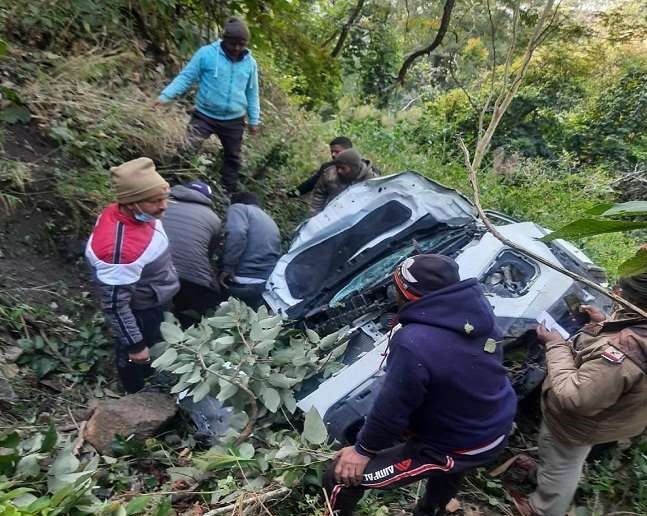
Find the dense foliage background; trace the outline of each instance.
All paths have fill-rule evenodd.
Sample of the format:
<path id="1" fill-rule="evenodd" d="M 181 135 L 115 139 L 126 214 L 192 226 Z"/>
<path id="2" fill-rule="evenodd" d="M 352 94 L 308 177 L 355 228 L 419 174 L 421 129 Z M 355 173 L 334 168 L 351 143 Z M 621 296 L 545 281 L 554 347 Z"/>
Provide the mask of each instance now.
<path id="1" fill-rule="evenodd" d="M 508 49 L 514 43 L 512 66 L 516 66 L 543 2 L 523 2 L 518 28 L 513 31 L 513 1 L 349 0 L 113 0 L 0 0 L 0 72 L 2 151 L 0 158 L 0 216 L 14 221 L 35 210 L 46 215 L 42 229 L 47 245 L 77 257 L 68 244 L 87 235 L 97 210 L 110 198 L 107 167 L 144 154 L 156 160 L 161 171 L 174 182 L 199 175 L 217 184 L 220 164 L 215 143 L 198 157 L 183 152 L 184 133 L 192 98 L 155 110 L 152 105 L 158 93 L 198 47 L 215 39 L 222 22 L 231 14 L 244 15 L 252 31 L 251 48 L 261 70 L 263 121 L 262 135 L 245 141 L 244 187 L 258 192 L 279 222 L 286 240 L 306 213 L 304 200 L 287 200 L 286 193 L 327 159 L 327 141 L 340 133 L 352 138 L 356 147 L 387 173 L 410 169 L 467 192 L 468 180 L 457 138 L 474 145 L 483 107 L 503 74 Z M 611 2 L 565 1 L 532 62 L 527 76 L 496 134 L 480 178 L 484 205 L 553 228 L 579 217 L 597 203 L 643 199 L 647 190 L 647 3 L 643 0 L 620 0 Z M 647 494 L 631 488 L 644 480 L 646 459 L 640 447 L 618 453 L 591 472 L 582 504 L 598 515 L 614 504 L 644 511 Z M 614 277 L 617 265 L 632 253 L 645 236 L 635 233 L 598 236 L 580 241 L 586 251 Z M 32 323 L 24 317 L 40 309 L 39 300 L 26 301 L 12 283 L 0 289 L 0 321 L 19 334 Z M 396 78 L 408 53 L 428 45 L 444 30 L 440 19 L 450 5 L 451 17 L 438 47 L 418 58 L 399 82 Z M 506 505 L 497 482 L 475 478 L 472 491 L 505 513 Z M 44 310 L 39 316 L 47 332 L 56 332 L 61 319 Z M 316 493 L 299 502 L 314 512 Z M 90 350 L 95 335 L 90 333 L 79 346 Z M 89 352 L 88 369 L 100 359 Z"/>

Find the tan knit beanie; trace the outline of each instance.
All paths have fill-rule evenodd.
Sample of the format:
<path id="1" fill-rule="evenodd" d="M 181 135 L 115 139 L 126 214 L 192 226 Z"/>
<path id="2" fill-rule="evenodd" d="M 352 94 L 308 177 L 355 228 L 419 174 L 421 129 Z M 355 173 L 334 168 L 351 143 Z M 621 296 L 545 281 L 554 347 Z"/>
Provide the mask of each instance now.
<path id="1" fill-rule="evenodd" d="M 117 167 L 111 167 L 111 182 L 116 194 L 116 199 L 119 204 L 126 204 L 139 202 L 152 197 L 158 193 L 160 193 L 167 189 L 169 185 L 156 171 L 154 163 L 150 158 L 142 157 L 127 162 Z"/>

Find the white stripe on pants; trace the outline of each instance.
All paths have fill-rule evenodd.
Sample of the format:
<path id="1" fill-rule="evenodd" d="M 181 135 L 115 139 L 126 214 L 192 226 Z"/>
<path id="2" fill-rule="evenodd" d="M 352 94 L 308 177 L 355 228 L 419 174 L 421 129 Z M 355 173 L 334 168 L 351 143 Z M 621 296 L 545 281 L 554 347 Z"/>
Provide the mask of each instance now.
<path id="1" fill-rule="evenodd" d="M 539 465 L 537 476 L 537 490 L 529 496 L 529 500 L 535 512 L 542 516 L 564 516 L 568 511 L 582 474 L 583 465 L 591 449 L 591 445 L 570 445 L 557 440 L 550 432 L 544 421 L 542 421 L 538 439 Z"/>

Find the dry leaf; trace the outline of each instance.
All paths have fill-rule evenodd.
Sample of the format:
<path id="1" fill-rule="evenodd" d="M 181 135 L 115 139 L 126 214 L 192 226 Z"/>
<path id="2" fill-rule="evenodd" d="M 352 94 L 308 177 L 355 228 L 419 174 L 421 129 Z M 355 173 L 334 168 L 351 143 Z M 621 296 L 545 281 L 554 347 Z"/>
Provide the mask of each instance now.
<path id="1" fill-rule="evenodd" d="M 461 509 L 461 504 L 456 498 L 452 498 L 446 506 L 445 510 L 450 513 L 452 513 L 456 512 Z"/>
<path id="2" fill-rule="evenodd" d="M 532 460 L 528 455 L 522 453 L 513 456 L 500 465 L 493 469 L 488 473 L 492 477 L 497 477 L 501 475 L 507 471 L 516 461 L 522 458 L 526 458 Z"/>

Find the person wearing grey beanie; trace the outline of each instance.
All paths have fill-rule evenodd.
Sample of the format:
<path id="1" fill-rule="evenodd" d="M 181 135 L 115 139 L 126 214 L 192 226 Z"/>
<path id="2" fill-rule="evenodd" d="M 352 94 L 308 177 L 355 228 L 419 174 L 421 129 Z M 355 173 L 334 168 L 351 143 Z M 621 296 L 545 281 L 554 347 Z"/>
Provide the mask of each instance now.
<path id="1" fill-rule="evenodd" d="M 222 185 L 229 194 L 237 190 L 239 174 L 242 162 L 242 143 L 245 127 L 251 135 L 257 134 L 260 122 L 260 108 L 257 64 L 248 48 L 251 33 L 245 22 L 237 17 L 230 17 L 223 25 L 222 38 L 199 49 L 180 73 L 161 93 L 155 103 L 157 107 L 185 94 L 196 82 L 198 86 L 195 110 L 189 124 L 187 135 L 187 148 L 192 151 L 198 150 L 203 142 L 215 134 L 222 144 L 224 156 L 221 179 Z"/>
<path id="2" fill-rule="evenodd" d="M 316 185 L 312 194 L 310 214 L 315 215 L 322 211 L 331 201 L 335 197 L 352 185 L 376 177 L 380 175 L 379 171 L 370 161 L 363 158 L 358 151 L 353 148 L 349 148 L 338 154 L 333 161 L 334 166 L 327 169 L 323 172 Z"/>

